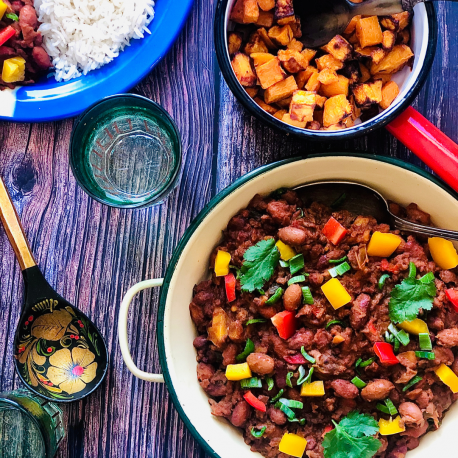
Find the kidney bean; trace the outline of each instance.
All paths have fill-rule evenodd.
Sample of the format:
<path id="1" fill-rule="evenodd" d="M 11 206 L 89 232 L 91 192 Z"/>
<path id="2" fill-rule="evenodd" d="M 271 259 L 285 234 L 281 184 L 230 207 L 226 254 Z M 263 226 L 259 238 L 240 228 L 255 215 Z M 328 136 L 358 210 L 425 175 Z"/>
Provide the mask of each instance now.
<path id="1" fill-rule="evenodd" d="M 279 229 L 278 236 L 285 244 L 290 245 L 300 245 L 304 244 L 307 238 L 306 232 L 299 228 L 290 226 Z"/>
<path id="2" fill-rule="evenodd" d="M 393 384 L 389 380 L 379 379 L 369 383 L 361 392 L 362 397 L 367 401 L 372 401 L 385 399 L 389 394 L 391 390 L 395 388 Z"/>
<path id="3" fill-rule="evenodd" d="M 347 399 L 353 399 L 359 396 L 359 391 L 357 387 L 352 383 L 348 381 L 341 379 L 337 379 L 332 382 L 331 385 L 335 392 L 336 396 L 338 396 Z"/>
<path id="4" fill-rule="evenodd" d="M 251 353 L 247 358 L 247 362 L 251 370 L 256 373 L 262 375 L 268 374 L 274 371 L 275 360 L 271 357 L 262 353 Z"/>
<path id="5" fill-rule="evenodd" d="M 289 286 L 286 290 L 283 296 L 283 304 L 285 309 L 289 311 L 294 311 L 298 309 L 302 302 L 302 290 L 300 286 L 296 283 Z"/>
<path id="6" fill-rule="evenodd" d="M 246 401 L 242 400 L 238 402 L 233 411 L 231 417 L 231 422 L 234 426 L 239 427 L 243 426 L 244 424 L 248 419 L 250 415 L 250 407 L 249 405 Z"/>
<path id="7" fill-rule="evenodd" d="M 281 410 L 274 407 L 270 407 L 268 411 L 268 415 L 269 417 L 272 422 L 278 425 L 282 425 L 286 424 L 287 420 L 286 416 Z"/>
<path id="8" fill-rule="evenodd" d="M 404 402 L 400 404 L 398 409 L 402 419 L 406 425 L 411 426 L 419 426 L 423 424 L 424 420 L 423 415 L 419 407 L 415 403 L 409 402 Z"/>

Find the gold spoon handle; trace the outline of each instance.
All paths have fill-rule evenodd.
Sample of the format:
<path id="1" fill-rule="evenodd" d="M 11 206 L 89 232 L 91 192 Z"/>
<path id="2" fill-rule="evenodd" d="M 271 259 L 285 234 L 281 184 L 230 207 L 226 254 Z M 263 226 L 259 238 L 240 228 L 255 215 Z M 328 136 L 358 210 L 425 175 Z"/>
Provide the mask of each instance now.
<path id="1" fill-rule="evenodd" d="M 0 176 L 0 217 L 9 240 L 13 248 L 19 263 L 22 270 L 35 266 L 36 264 L 32 254 L 19 219 L 18 215 L 3 181 Z"/>

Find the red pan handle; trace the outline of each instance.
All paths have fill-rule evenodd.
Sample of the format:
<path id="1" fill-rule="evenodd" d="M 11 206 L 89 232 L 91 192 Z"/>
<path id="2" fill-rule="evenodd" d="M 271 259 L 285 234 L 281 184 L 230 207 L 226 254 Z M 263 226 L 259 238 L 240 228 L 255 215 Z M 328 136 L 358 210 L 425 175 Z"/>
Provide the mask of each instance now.
<path id="1" fill-rule="evenodd" d="M 387 126 L 387 130 L 392 134 L 417 156 L 449 185 L 456 191 L 458 191 L 458 145 L 448 137 L 412 107 L 408 107 L 405 111 Z"/>

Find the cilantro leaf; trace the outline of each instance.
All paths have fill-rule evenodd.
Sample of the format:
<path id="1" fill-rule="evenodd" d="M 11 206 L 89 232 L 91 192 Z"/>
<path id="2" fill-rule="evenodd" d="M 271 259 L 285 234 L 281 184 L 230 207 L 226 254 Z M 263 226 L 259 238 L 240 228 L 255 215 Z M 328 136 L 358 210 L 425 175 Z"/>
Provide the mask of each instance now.
<path id="1" fill-rule="evenodd" d="M 241 268 L 241 274 L 240 278 L 241 288 L 242 292 L 252 292 L 263 287 L 266 281 L 268 281 L 272 276 L 280 258 L 280 254 L 275 244 L 275 239 L 262 240 L 255 245 L 247 249 L 244 255 L 244 262 Z"/>
<path id="2" fill-rule="evenodd" d="M 326 434 L 322 443 L 325 458 L 372 458 L 381 446 L 381 442 L 373 436 L 380 430 L 375 419 L 369 415 L 354 411 L 342 419 L 338 425 L 334 421 L 335 428 Z"/>
<path id="3" fill-rule="evenodd" d="M 409 278 L 404 279 L 401 284 L 396 285 L 391 294 L 391 298 L 389 304 L 389 313 L 391 321 L 395 323 L 399 323 L 405 321 L 411 321 L 418 317 L 420 309 L 431 310 L 433 305 L 433 300 L 437 292 L 433 275 L 429 282 L 429 277 L 421 279 Z"/>

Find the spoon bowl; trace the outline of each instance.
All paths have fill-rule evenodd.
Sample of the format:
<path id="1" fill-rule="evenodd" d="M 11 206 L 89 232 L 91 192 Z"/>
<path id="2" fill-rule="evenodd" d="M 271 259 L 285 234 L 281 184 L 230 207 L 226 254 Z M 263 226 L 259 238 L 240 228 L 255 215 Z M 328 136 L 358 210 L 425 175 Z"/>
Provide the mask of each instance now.
<path id="1" fill-rule="evenodd" d="M 55 402 L 70 402 L 78 400 L 93 392 L 102 382 L 106 374 L 108 366 L 108 357 L 105 342 L 95 325 L 84 314 L 54 291 L 44 277 L 35 262 L 12 202 L 4 184 L 0 177 L 0 217 L 8 237 L 12 245 L 21 268 L 25 284 L 25 299 L 14 342 L 14 354 L 17 373 L 30 390 L 42 397 Z"/>

